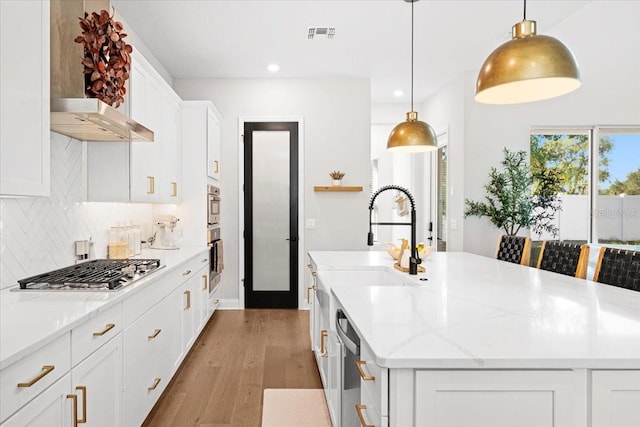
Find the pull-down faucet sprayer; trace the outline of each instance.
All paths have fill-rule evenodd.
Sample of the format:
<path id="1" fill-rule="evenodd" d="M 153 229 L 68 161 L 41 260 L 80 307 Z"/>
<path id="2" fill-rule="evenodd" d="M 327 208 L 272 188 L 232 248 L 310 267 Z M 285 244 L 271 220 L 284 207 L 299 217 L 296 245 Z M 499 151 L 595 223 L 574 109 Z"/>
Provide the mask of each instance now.
<path id="1" fill-rule="evenodd" d="M 418 266 L 422 261 L 419 257 L 416 242 L 416 214 L 414 198 L 408 190 L 402 187 L 394 185 L 388 185 L 380 188 L 371 197 L 369 205 L 369 219 L 368 246 L 373 246 L 374 242 L 374 237 L 372 229 L 372 225 L 407 225 L 411 227 L 411 251 L 409 267 L 409 275 L 416 275 L 418 271 Z M 372 216 L 375 200 L 379 194 L 388 190 L 396 190 L 405 194 L 409 200 L 411 208 L 411 222 L 372 222 Z"/>

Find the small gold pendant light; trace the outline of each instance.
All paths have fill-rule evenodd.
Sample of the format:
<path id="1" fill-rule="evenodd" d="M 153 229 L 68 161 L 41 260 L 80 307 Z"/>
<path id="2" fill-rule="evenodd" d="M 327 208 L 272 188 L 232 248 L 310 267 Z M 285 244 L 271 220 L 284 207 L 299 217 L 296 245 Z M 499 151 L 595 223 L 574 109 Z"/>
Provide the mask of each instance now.
<path id="1" fill-rule="evenodd" d="M 391 151 L 400 152 L 423 152 L 437 149 L 437 137 L 431 126 L 425 122 L 419 121 L 417 112 L 413 111 L 413 88 L 414 32 L 413 28 L 414 24 L 414 7 L 413 3 L 419 0 L 404 0 L 411 3 L 411 111 L 407 113 L 407 120 L 399 124 L 392 130 L 388 139 L 387 149 Z"/>
<path id="2" fill-rule="evenodd" d="M 553 37 L 537 34 L 536 21 L 526 20 L 526 0 L 524 0 L 524 20 L 512 26 L 512 39 L 500 46 L 491 53 L 482 66 L 477 79 L 475 100 L 480 103 L 491 104 L 513 104 L 543 100 L 563 95 L 575 90 L 581 85 L 579 69 L 575 57 L 569 48 Z"/>

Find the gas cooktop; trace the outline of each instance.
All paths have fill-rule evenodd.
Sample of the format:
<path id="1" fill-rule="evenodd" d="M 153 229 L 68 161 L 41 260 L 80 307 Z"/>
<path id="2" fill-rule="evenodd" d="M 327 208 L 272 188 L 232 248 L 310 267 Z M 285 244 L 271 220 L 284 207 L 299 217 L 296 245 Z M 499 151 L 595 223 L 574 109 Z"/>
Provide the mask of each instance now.
<path id="1" fill-rule="evenodd" d="M 118 290 L 161 268 L 160 259 L 124 259 L 120 260 L 108 259 L 96 259 L 23 279 L 18 281 L 20 287 L 15 290 L 49 290 L 54 291 L 58 290 L 79 291 L 105 291 Z"/>

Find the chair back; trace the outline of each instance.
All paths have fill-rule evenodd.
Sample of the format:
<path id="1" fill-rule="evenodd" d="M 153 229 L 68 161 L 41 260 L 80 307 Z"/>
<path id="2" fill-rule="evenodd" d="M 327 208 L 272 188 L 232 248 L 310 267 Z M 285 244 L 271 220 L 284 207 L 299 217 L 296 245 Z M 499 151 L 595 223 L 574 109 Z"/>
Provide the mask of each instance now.
<path id="1" fill-rule="evenodd" d="M 602 283 L 638 291 L 640 291 L 640 252 L 603 247 L 601 246 L 595 270 L 593 280 Z"/>
<path id="2" fill-rule="evenodd" d="M 585 244 L 581 245 L 556 241 L 543 241 L 537 263 L 537 268 L 579 278 L 585 279 L 587 268 L 589 252 L 589 247 Z"/>
<path id="3" fill-rule="evenodd" d="M 499 238 L 496 253 L 496 259 L 500 260 L 528 266 L 530 261 L 531 241 L 528 237 L 502 235 Z"/>

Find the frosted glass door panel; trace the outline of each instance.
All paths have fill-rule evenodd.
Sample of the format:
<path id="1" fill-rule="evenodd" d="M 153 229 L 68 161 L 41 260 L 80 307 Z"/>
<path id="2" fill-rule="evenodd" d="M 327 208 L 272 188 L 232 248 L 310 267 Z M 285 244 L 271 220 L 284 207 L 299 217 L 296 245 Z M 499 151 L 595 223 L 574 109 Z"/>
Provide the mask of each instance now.
<path id="1" fill-rule="evenodd" d="M 253 176 L 252 180 L 253 192 L 253 291 L 288 291 L 290 284 L 290 251 L 289 230 L 290 192 L 289 175 L 290 149 L 289 144 L 290 136 L 288 131 L 253 131 Z"/>

